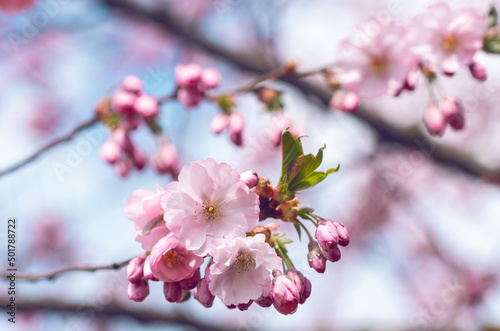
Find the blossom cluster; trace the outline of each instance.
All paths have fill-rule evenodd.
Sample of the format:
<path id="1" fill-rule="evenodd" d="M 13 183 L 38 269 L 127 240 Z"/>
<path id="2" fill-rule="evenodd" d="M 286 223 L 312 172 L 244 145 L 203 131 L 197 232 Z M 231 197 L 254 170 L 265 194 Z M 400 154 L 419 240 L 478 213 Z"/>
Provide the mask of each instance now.
<path id="1" fill-rule="evenodd" d="M 280 226 L 274 222 L 259 226 L 260 221 L 272 218 L 294 223 L 298 232 L 303 228 L 307 233 L 310 241 L 308 258 L 310 266 L 320 273 L 324 273 L 327 260 L 334 262 L 340 259 L 339 245 L 346 246 L 349 242 L 349 236 L 346 229 L 341 223 L 325 220 L 313 214 L 312 207 L 298 207 L 298 199 L 294 197 L 296 191 L 282 190 L 284 180 L 280 180 L 281 185 L 272 188 L 269 180 L 251 171 L 239 173 L 227 164 L 208 159 L 196 161 L 182 168 L 176 181 L 171 182 L 164 187 L 157 186 L 156 192 L 140 189 L 132 192 L 125 208 L 125 216 L 134 223 L 135 238 L 142 246 L 145 252 L 130 261 L 127 272 L 129 282 L 128 295 L 131 300 L 143 301 L 149 293 L 149 281 L 162 281 L 166 301 L 180 303 L 190 299 L 191 293 L 204 307 L 211 307 L 216 296 L 228 307 L 245 310 L 254 303 L 264 307 L 274 306 L 281 314 L 292 314 L 311 294 L 311 283 L 300 271 L 296 270 L 284 246 L 292 241 L 283 235 L 275 232 Z M 315 239 L 297 217 L 311 220 L 316 227 Z M 285 131 L 284 136 L 287 141 L 298 142 L 297 138 Z M 298 158 L 305 155 L 292 155 Z"/>
<path id="2" fill-rule="evenodd" d="M 438 89 L 438 75 L 452 76 L 464 67 L 468 67 L 472 77 L 481 82 L 487 78 L 485 68 L 474 60 L 475 54 L 483 48 L 485 35 L 489 27 L 488 16 L 478 9 L 468 8 L 453 10 L 444 1 L 429 6 L 423 13 L 416 15 L 407 25 L 391 20 L 372 19 L 357 29 L 353 36 L 340 44 L 338 69 L 327 72 L 327 79 L 334 92 L 331 101 L 332 108 L 350 112 L 357 108 L 360 97 L 377 97 L 385 94 L 399 96 L 404 90 L 413 91 L 421 77 L 427 82 L 431 100 L 422 120 L 431 135 L 442 135 L 447 125 L 457 130 L 462 129 L 464 125 L 464 111 L 459 101 Z"/>

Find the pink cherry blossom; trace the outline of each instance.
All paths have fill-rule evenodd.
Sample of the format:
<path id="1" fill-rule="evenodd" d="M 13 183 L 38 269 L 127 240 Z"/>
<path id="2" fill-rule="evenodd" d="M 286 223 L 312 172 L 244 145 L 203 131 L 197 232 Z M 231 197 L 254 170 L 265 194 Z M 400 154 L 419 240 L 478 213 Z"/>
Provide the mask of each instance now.
<path id="1" fill-rule="evenodd" d="M 130 300 L 136 301 L 137 302 L 141 302 L 145 300 L 145 299 L 149 294 L 149 286 L 147 280 L 143 279 L 139 281 L 134 283 L 129 283 L 127 290 L 127 294 Z"/>
<path id="2" fill-rule="evenodd" d="M 272 293 L 273 300 L 273 304 L 276 310 L 282 314 L 287 315 L 295 313 L 297 310 L 300 299 L 300 290 L 295 282 L 287 275 L 281 274 L 281 272 L 277 272 L 273 280 Z"/>
<path id="3" fill-rule="evenodd" d="M 408 47 L 407 34 L 407 28 L 395 22 L 383 23 L 376 20 L 371 20 L 358 30 L 352 38 L 343 42 L 340 47 L 341 62 L 338 72 L 338 78 L 343 87 L 349 92 L 353 92 L 363 97 L 374 97 L 386 94 L 395 94 L 405 83 L 408 73 L 417 66 L 416 58 Z M 350 108 L 356 105 L 355 99 L 350 97 L 348 104 Z M 365 31 L 371 31 L 370 35 Z"/>
<path id="4" fill-rule="evenodd" d="M 432 135 L 439 136 L 443 134 L 447 124 L 444 115 L 439 107 L 435 101 L 431 101 L 428 106 L 424 113 L 424 118 L 423 116 L 424 123 L 428 131 Z"/>
<path id="5" fill-rule="evenodd" d="M 166 186 L 161 202 L 162 207 L 165 211 L 164 218 L 167 226 L 187 249 L 192 250 L 198 255 L 203 256 L 208 252 L 208 245 L 213 239 L 234 236 L 244 237 L 248 231 L 255 227 L 259 219 L 259 203 L 258 196 L 248 188 L 246 184 L 240 180 L 240 174 L 225 163 L 218 164 L 212 159 L 195 161 L 181 169 L 179 176 L 179 180 L 171 183 Z"/>
<path id="6" fill-rule="evenodd" d="M 150 267 L 155 277 L 164 282 L 177 282 L 192 277 L 203 262 L 204 259 L 195 255 L 180 243 L 171 232 L 168 235 L 160 239 L 152 249 L 150 257 Z"/>
<path id="7" fill-rule="evenodd" d="M 163 237 L 169 232 L 163 220 L 163 210 L 160 203 L 161 197 L 164 193 L 164 189 L 157 185 L 157 193 L 148 190 L 140 189 L 132 192 L 124 209 L 125 217 L 134 222 L 135 235 L 135 239 L 142 244 L 142 248 L 148 251 Z"/>
<path id="8" fill-rule="evenodd" d="M 280 268 L 281 260 L 276 253 L 265 241 L 265 235 L 258 234 L 253 237 L 237 238 L 226 240 L 221 240 L 221 245 L 216 248 L 213 255 L 214 264 L 210 268 L 210 281 L 209 286 L 210 292 L 218 297 L 227 305 L 232 305 L 245 304 L 252 300 L 256 300 L 268 294 L 272 288 L 271 271 Z"/>
<path id="9" fill-rule="evenodd" d="M 415 42 L 414 50 L 420 57 L 424 65 L 434 72 L 441 72 L 449 74 L 453 74 L 462 66 L 469 66 L 472 62 L 475 53 L 483 47 L 483 36 L 487 28 L 487 18 L 485 13 L 478 9 L 468 8 L 464 8 L 454 11 L 444 2 L 439 2 L 428 7 L 426 11 L 416 16 L 412 22 L 412 38 Z"/>

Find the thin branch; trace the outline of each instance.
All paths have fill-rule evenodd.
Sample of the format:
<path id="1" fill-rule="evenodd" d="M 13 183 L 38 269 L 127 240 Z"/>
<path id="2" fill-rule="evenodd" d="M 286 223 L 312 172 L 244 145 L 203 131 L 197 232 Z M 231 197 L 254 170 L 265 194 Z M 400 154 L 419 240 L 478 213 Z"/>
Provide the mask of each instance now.
<path id="1" fill-rule="evenodd" d="M 89 265 L 64 267 L 50 272 L 42 273 L 24 273 L 26 274 L 19 273 L 15 273 L 16 279 L 32 281 L 36 281 L 44 279 L 52 280 L 56 277 L 64 273 L 76 271 L 82 271 L 93 272 L 99 270 L 118 270 L 128 265 L 128 264 L 131 259 L 126 260 L 121 262 L 100 266 L 93 266 Z M 9 273 L 0 273 L 0 278 L 5 278 L 9 277 Z"/>
<path id="2" fill-rule="evenodd" d="M 98 122 L 97 116 L 87 121 L 82 123 L 79 125 L 67 135 L 52 142 L 42 148 L 30 156 L 19 162 L 1 171 L 0 172 L 0 177 L 7 175 L 32 162 L 35 160 L 45 152 L 51 149 L 61 143 L 70 141 L 76 134 L 85 129 L 92 126 Z"/>
<path id="3" fill-rule="evenodd" d="M 157 23 L 160 28 L 165 29 L 178 36 L 187 42 L 210 54 L 243 70 L 260 76 L 272 71 L 272 67 L 263 61 L 264 57 L 260 50 L 255 48 L 244 51 L 239 51 L 219 46 L 203 36 L 201 32 L 189 25 L 181 18 L 170 12 L 167 5 L 154 9 L 149 9 L 142 6 L 137 2 L 126 0 L 101 0 L 103 4 L 121 11 L 138 20 Z M 455 150 L 445 146 L 426 134 L 419 126 L 415 125 L 403 130 L 394 128 L 387 122 L 368 109 L 362 108 L 353 114 L 374 129 L 377 133 L 380 141 L 399 144 L 418 151 L 422 144 L 428 144 L 432 147 L 431 156 L 436 162 L 461 171 L 466 174 L 494 182 L 500 182 L 500 166 L 490 168 L 482 164 L 466 153 L 460 150 Z M 327 105 L 331 97 L 331 92 L 327 89 L 290 75 L 285 75 L 278 78 L 298 89 L 307 96 L 313 97 L 323 105 Z"/>
<path id="4" fill-rule="evenodd" d="M 101 306 L 97 309 L 91 306 L 57 300 L 49 298 L 34 300 L 23 300 L 22 298 L 16 301 L 16 308 L 18 311 L 33 312 L 41 312 L 39 311 L 58 313 L 67 313 L 79 316 L 91 316 L 98 319 L 121 318 L 131 318 L 141 323 L 155 323 L 160 322 L 188 326 L 198 330 L 223 331 L 234 329 L 227 326 L 212 324 L 195 319 L 192 315 L 187 316 L 181 311 L 168 312 L 162 311 L 155 311 L 151 309 L 141 308 L 132 308 L 119 304 L 111 304 Z M 9 298 L 1 297 L 0 302 L 8 302 Z"/>

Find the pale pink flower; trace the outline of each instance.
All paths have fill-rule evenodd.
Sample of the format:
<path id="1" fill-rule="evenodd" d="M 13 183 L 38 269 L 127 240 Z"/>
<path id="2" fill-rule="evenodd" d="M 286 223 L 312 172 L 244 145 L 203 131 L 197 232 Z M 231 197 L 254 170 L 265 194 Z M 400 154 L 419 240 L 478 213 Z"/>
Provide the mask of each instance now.
<path id="1" fill-rule="evenodd" d="M 155 277 L 164 282 L 177 282 L 192 277 L 205 259 L 195 255 L 179 242 L 175 236 L 170 232 L 168 235 L 160 239 L 152 249 L 149 257 L 150 259 L 150 267 Z"/>
<path id="2" fill-rule="evenodd" d="M 362 27 L 358 29 L 352 38 L 343 42 L 340 47 L 341 62 L 338 72 L 338 78 L 343 87 L 349 92 L 353 92 L 363 97 L 374 97 L 386 94 L 395 94 L 404 86 L 408 73 L 417 66 L 416 57 L 412 54 L 407 42 L 407 28 L 392 21 L 384 24 L 376 20 L 370 20 Z M 351 107 L 355 106 L 354 98 L 348 102 Z"/>
<path id="3" fill-rule="evenodd" d="M 281 264 L 281 260 L 276 253 L 265 241 L 265 235 L 258 234 L 253 237 L 236 238 L 228 240 L 221 240 L 221 245 L 214 250 L 213 259 L 214 264 L 210 268 L 210 279 L 209 288 L 210 292 L 218 297 L 227 305 L 232 305 L 245 304 L 252 300 L 256 300 L 264 296 L 268 295 L 272 288 L 271 271 L 280 268 Z"/>
<path id="4" fill-rule="evenodd" d="M 124 209 L 124 211 L 126 218 L 134 222 L 135 235 L 135 239 L 142 244 L 142 248 L 148 251 L 163 237 L 169 232 L 163 220 L 163 210 L 160 203 L 161 197 L 164 193 L 163 188 L 158 185 L 156 193 L 144 189 L 140 189 L 132 192 L 128 199 L 128 202 Z"/>
<path id="5" fill-rule="evenodd" d="M 487 18 L 485 13 L 478 9 L 468 8 L 463 8 L 453 12 L 446 2 L 439 2 L 428 7 L 426 11 L 414 18 L 412 22 L 412 37 L 415 42 L 415 46 L 414 50 L 420 57 L 424 65 L 434 72 L 441 72 L 449 74 L 453 74 L 462 66 L 467 66 L 471 64 L 475 53 L 483 47 L 483 36 L 487 28 Z"/>
<path id="6" fill-rule="evenodd" d="M 213 239 L 234 236 L 242 237 L 257 224 L 259 217 L 259 203 L 258 196 L 248 188 L 246 184 L 240 180 L 240 174 L 225 163 L 218 164 L 212 159 L 195 161 L 182 168 L 179 175 L 179 180 L 171 183 L 166 186 L 161 202 L 162 207 L 165 211 L 164 218 L 167 226 L 186 247 L 203 257 L 208 250 L 208 245 Z"/>

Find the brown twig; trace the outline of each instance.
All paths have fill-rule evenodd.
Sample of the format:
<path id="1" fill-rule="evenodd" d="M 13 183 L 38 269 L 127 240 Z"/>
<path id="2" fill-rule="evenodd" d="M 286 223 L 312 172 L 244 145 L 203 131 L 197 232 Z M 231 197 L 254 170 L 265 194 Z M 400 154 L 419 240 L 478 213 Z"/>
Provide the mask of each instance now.
<path id="1" fill-rule="evenodd" d="M 187 316 L 182 312 L 178 310 L 171 312 L 159 311 L 143 308 L 131 308 L 117 303 L 100 306 L 98 309 L 87 305 L 63 301 L 56 299 L 48 298 L 33 300 L 24 300 L 21 298 L 16 301 L 16 309 L 21 312 L 41 312 L 39 311 L 72 314 L 79 316 L 89 316 L 101 320 L 112 318 L 131 318 L 141 323 L 156 323 L 160 322 L 188 326 L 197 330 L 222 331 L 235 329 L 228 326 L 213 324 L 203 321 L 198 320 L 191 315 Z M 1 297 L 0 302 L 8 302 L 8 298 Z"/>
<path id="2" fill-rule="evenodd" d="M 51 280 L 60 275 L 64 273 L 75 271 L 82 271 L 93 272 L 99 270 L 118 270 L 128 265 L 128 264 L 131 259 L 126 260 L 121 262 L 100 266 L 92 266 L 88 265 L 80 266 L 74 266 L 64 267 L 50 272 L 42 273 L 25 274 L 19 273 L 15 273 L 15 278 L 21 280 L 36 281 L 40 280 L 45 279 Z M 0 278 L 5 278 L 9 277 L 9 273 L 0 273 Z"/>
<path id="3" fill-rule="evenodd" d="M 15 171 L 28 164 L 35 160 L 45 152 L 56 146 L 61 143 L 70 141 L 76 134 L 85 129 L 92 126 L 98 122 L 97 116 L 79 125 L 74 129 L 67 135 L 52 142 L 42 148 L 30 156 L 15 164 L 1 171 L 0 172 L 0 177 L 4 176 Z"/>

